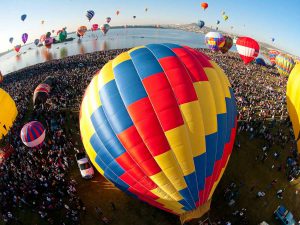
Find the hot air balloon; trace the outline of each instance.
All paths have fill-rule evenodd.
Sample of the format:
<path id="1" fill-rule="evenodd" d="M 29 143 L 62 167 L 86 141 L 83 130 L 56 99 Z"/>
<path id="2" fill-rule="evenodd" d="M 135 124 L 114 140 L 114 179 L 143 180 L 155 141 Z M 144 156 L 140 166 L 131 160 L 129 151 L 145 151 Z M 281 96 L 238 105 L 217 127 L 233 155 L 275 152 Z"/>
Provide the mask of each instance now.
<path id="1" fill-rule="evenodd" d="M 145 8 L 145 12 L 149 11 L 148 10 L 148 8 Z"/>
<path id="2" fill-rule="evenodd" d="M 46 34 L 46 38 L 52 37 L 51 36 L 51 32 L 49 30 Z"/>
<path id="3" fill-rule="evenodd" d="M 16 45 L 14 48 L 14 50 L 18 53 L 20 51 L 21 47 L 21 45 Z"/>
<path id="4" fill-rule="evenodd" d="M 52 33 L 56 32 L 54 31 L 56 30 L 52 30 Z"/>
<path id="5" fill-rule="evenodd" d="M 37 46 L 39 43 L 39 39 L 35 39 L 34 42 L 35 45 Z"/>
<path id="6" fill-rule="evenodd" d="M 102 24 L 104 25 L 101 25 L 100 29 L 105 36 L 106 34 L 110 28 L 111 27 L 107 24 Z"/>
<path id="7" fill-rule="evenodd" d="M 42 36 L 41 34 L 40 41 L 42 43 L 45 41 L 46 37 L 46 35 L 44 33 Z"/>
<path id="8" fill-rule="evenodd" d="M 223 47 L 225 43 L 225 39 L 222 34 L 221 34 L 217 32 L 210 32 L 205 35 L 205 42 L 207 46 L 208 44 L 209 49 L 214 50 L 212 51 L 217 51 L 222 47 Z"/>
<path id="9" fill-rule="evenodd" d="M 223 54 L 228 52 L 229 51 L 233 44 L 233 40 L 232 38 L 228 36 L 224 36 L 225 40 L 225 42 L 224 46 L 220 48 L 220 50 Z"/>
<path id="10" fill-rule="evenodd" d="M 93 24 L 91 30 L 94 31 L 98 30 L 99 25 L 97 24 Z"/>
<path id="11" fill-rule="evenodd" d="M 208 3 L 204 2 L 202 4 L 201 2 L 201 6 L 205 11 L 208 7 Z"/>
<path id="12" fill-rule="evenodd" d="M 256 58 L 255 60 L 256 64 L 263 66 L 266 66 L 266 64 L 264 60 L 265 59 L 260 58 Z"/>
<path id="13" fill-rule="evenodd" d="M 87 30 L 87 27 L 85 26 L 80 26 L 77 30 L 77 36 L 79 37 L 83 37 Z"/>
<path id="14" fill-rule="evenodd" d="M 106 20 L 107 23 L 110 23 L 111 19 L 111 17 L 107 17 Z"/>
<path id="15" fill-rule="evenodd" d="M 33 97 L 33 101 L 34 105 L 37 104 L 45 103 L 49 96 L 49 94 L 51 90 L 51 86 L 49 84 L 42 82 L 44 83 L 39 84 L 34 91 Z"/>
<path id="16" fill-rule="evenodd" d="M 93 10 L 88 10 L 86 14 L 86 18 L 87 17 L 89 21 L 94 17 L 95 13 Z"/>
<path id="17" fill-rule="evenodd" d="M 23 143 L 28 147 L 32 148 L 36 148 L 41 147 L 44 141 L 45 137 L 46 130 L 45 129 L 41 123 L 37 121 L 32 121 L 24 125 L 21 131 L 20 136 Z"/>
<path id="18" fill-rule="evenodd" d="M 14 101 L 10 95 L 7 92 L 0 88 L 0 103 L 1 107 L 0 114 L 0 140 L 5 136 L 6 136 L 13 124 L 16 118 L 18 113 L 16 105 Z"/>
<path id="19" fill-rule="evenodd" d="M 239 37 L 236 42 L 236 44 L 237 50 L 241 58 L 244 62 L 246 64 L 250 63 L 252 61 L 258 56 L 260 47 L 259 48 L 259 44 L 253 39 L 249 37 Z"/>
<path id="20" fill-rule="evenodd" d="M 4 79 L 4 78 L 1 71 L 0 72 L 0 83 L 2 83 Z"/>
<path id="21" fill-rule="evenodd" d="M 204 27 L 205 23 L 204 21 L 200 20 L 199 19 L 198 23 L 197 23 L 200 29 Z"/>
<path id="22" fill-rule="evenodd" d="M 61 42 L 65 41 L 67 37 L 67 33 L 65 29 L 63 29 L 59 31 L 58 36 L 59 41 Z"/>
<path id="23" fill-rule="evenodd" d="M 275 38 L 274 37 L 271 39 L 273 43 L 274 41 L 275 43 Z"/>
<path id="24" fill-rule="evenodd" d="M 28 34 L 26 33 L 25 32 L 22 36 L 22 42 L 25 44 L 27 42 L 28 38 Z"/>
<path id="25" fill-rule="evenodd" d="M 269 59 L 272 65 L 274 66 L 275 64 L 275 60 L 276 56 L 280 54 L 280 52 L 276 50 L 270 50 L 269 53 Z"/>
<path id="26" fill-rule="evenodd" d="M 227 21 L 229 17 L 227 15 L 223 15 L 224 22 L 225 21 Z"/>
<path id="27" fill-rule="evenodd" d="M 133 19 L 136 19 L 136 16 L 133 16 Z"/>
<path id="28" fill-rule="evenodd" d="M 26 21 L 24 20 L 28 17 L 26 16 L 28 15 L 24 14 L 22 15 L 21 16 L 21 20 L 24 21 Z"/>
<path id="29" fill-rule="evenodd" d="M 12 45 L 14 39 L 12 36 L 10 39 L 9 37 L 9 41 Z"/>
<path id="30" fill-rule="evenodd" d="M 221 23 L 220 22 L 218 19 L 216 22 L 217 25 Z"/>
<path id="31" fill-rule="evenodd" d="M 290 74 L 295 65 L 295 63 L 292 57 L 286 54 L 280 53 L 282 54 L 277 55 L 275 59 L 275 63 L 278 71 L 280 75 L 287 76 Z"/>
<path id="32" fill-rule="evenodd" d="M 221 15 L 225 15 L 225 11 L 223 11 L 222 10 Z"/>
<path id="33" fill-rule="evenodd" d="M 118 9 L 116 12 L 117 17 L 120 13 L 120 11 Z"/>
<path id="34" fill-rule="evenodd" d="M 287 106 L 288 111 L 292 124 L 295 138 L 297 145 L 298 151 L 300 154 L 300 101 L 300 64 L 297 64 L 293 69 L 291 73 L 290 74 L 287 85 L 287 94 L 286 92 Z"/>
<path id="35" fill-rule="evenodd" d="M 80 128 L 82 140 L 86 151 L 96 169 L 120 189 L 154 206 L 166 211 L 180 216 L 183 223 L 191 219 L 200 217 L 209 210 L 211 199 L 214 191 L 225 170 L 234 143 L 237 120 L 237 113 L 234 95 L 227 77 L 219 66 L 206 55 L 191 48 L 172 44 L 149 44 L 123 53 L 113 60 L 108 62 L 92 80 L 85 93 L 80 110 Z"/>
<path id="36" fill-rule="evenodd" d="M 41 22 L 42 26 L 43 25 L 45 21 L 43 19 Z"/>
<path id="37" fill-rule="evenodd" d="M 47 38 L 46 38 L 44 42 L 44 46 L 49 49 L 50 47 L 51 49 L 51 47 L 54 42 L 54 38 L 50 37 L 49 37 Z"/>

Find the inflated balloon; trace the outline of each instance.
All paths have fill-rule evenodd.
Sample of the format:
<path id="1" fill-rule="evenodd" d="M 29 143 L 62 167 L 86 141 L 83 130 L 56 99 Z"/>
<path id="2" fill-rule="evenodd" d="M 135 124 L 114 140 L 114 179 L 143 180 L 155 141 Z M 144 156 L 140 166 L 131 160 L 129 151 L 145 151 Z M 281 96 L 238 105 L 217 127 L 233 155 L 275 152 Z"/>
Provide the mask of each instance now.
<path id="1" fill-rule="evenodd" d="M 118 9 L 116 12 L 117 17 L 120 13 L 120 11 Z"/>
<path id="2" fill-rule="evenodd" d="M 280 54 L 280 52 L 276 50 L 270 50 L 269 53 L 269 59 L 272 65 L 273 65 L 274 67 L 275 63 L 276 56 Z"/>
<path id="3" fill-rule="evenodd" d="M 236 42 L 236 47 L 239 54 L 241 58 L 244 62 L 246 64 L 250 63 L 252 61 L 258 56 L 260 47 L 259 48 L 259 44 L 253 39 L 249 37 L 239 37 Z"/>
<path id="4" fill-rule="evenodd" d="M 84 35 L 86 32 L 87 31 L 87 27 L 85 26 L 80 26 L 77 30 L 77 36 L 81 37 L 84 36 Z"/>
<path id="5" fill-rule="evenodd" d="M 58 38 L 60 42 L 62 42 L 66 40 L 67 36 L 67 32 L 64 28 L 62 31 L 61 29 L 58 35 Z"/>
<path id="6" fill-rule="evenodd" d="M 225 15 L 225 11 L 223 11 L 222 10 L 221 15 Z"/>
<path id="7" fill-rule="evenodd" d="M 33 98 L 33 102 L 34 106 L 36 104 L 45 103 L 49 96 L 49 94 L 51 90 L 51 86 L 49 84 L 45 83 L 42 83 L 38 85 L 34 91 Z"/>
<path id="8" fill-rule="evenodd" d="M 205 42 L 206 44 L 209 48 L 210 49 L 214 51 L 217 51 L 224 46 L 225 42 L 225 39 L 221 33 L 215 32 L 210 32 L 205 35 Z"/>
<path id="9" fill-rule="evenodd" d="M 9 41 L 12 45 L 14 39 L 12 36 L 10 39 L 9 37 Z"/>
<path id="10" fill-rule="evenodd" d="M 180 216 L 182 222 L 200 217 L 209 210 L 211 199 L 214 191 L 225 170 L 234 143 L 237 119 L 237 113 L 234 95 L 227 77 L 219 66 L 206 55 L 191 48 L 172 44 L 151 44 L 144 46 L 138 47 L 121 54 L 113 60 L 108 62 L 93 78 L 84 95 L 80 112 L 80 129 L 83 143 L 87 153 L 97 170 L 120 189 L 150 204 L 166 211 Z"/>
<path id="11" fill-rule="evenodd" d="M 272 42 L 275 42 L 275 38 L 272 38 Z"/>
<path id="12" fill-rule="evenodd" d="M 217 25 L 221 23 L 220 22 L 218 19 L 216 22 Z"/>
<path id="13" fill-rule="evenodd" d="M 94 31 L 98 30 L 99 25 L 97 24 L 93 24 L 91 30 Z"/>
<path id="14" fill-rule="evenodd" d="M 233 44 L 233 40 L 232 38 L 228 36 L 224 36 L 225 40 L 225 42 L 224 46 L 220 48 L 220 51 L 223 53 L 227 53 L 231 48 Z"/>
<path id="15" fill-rule="evenodd" d="M 104 25 L 101 25 L 100 29 L 105 36 L 106 34 L 110 28 L 111 27 L 107 24 L 102 24 Z"/>
<path id="16" fill-rule="evenodd" d="M 14 48 L 14 50 L 18 53 L 20 51 L 21 47 L 21 45 L 16 45 Z"/>
<path id="17" fill-rule="evenodd" d="M 1 108 L 0 113 L 0 140 L 5 136 L 6 136 L 13 124 L 16 118 L 18 113 L 16 105 L 14 101 L 10 95 L 7 92 L 0 88 L 0 104 Z"/>
<path id="18" fill-rule="evenodd" d="M 106 20 L 107 23 L 110 23 L 111 19 L 111 17 L 107 17 Z"/>
<path id="19" fill-rule="evenodd" d="M 202 4 L 201 2 L 201 6 L 205 11 L 208 7 L 208 3 L 204 2 Z"/>
<path id="20" fill-rule="evenodd" d="M 28 38 L 28 34 L 26 33 L 25 32 L 22 36 L 22 42 L 25 44 L 27 42 Z"/>
<path id="21" fill-rule="evenodd" d="M 93 10 L 88 10 L 86 14 L 86 18 L 87 17 L 89 21 L 94 17 L 95 13 Z"/>
<path id="22" fill-rule="evenodd" d="M 264 60 L 265 59 L 260 58 L 256 58 L 255 60 L 256 64 L 263 66 L 266 66 L 266 64 Z"/>
<path id="23" fill-rule="evenodd" d="M 47 32 L 46 34 L 46 38 L 52 37 L 51 36 L 51 32 Z"/>
<path id="24" fill-rule="evenodd" d="M 39 43 L 40 42 L 39 39 L 35 39 L 34 42 L 35 45 L 37 46 Z"/>
<path id="25" fill-rule="evenodd" d="M 42 43 L 45 41 L 46 37 L 46 35 L 44 33 L 42 36 L 41 34 L 40 41 Z"/>
<path id="26" fill-rule="evenodd" d="M 56 30 L 52 30 L 52 33 L 56 32 L 54 31 Z"/>
<path id="27" fill-rule="evenodd" d="M 145 12 L 149 11 L 148 10 L 148 8 L 145 8 Z"/>
<path id="28" fill-rule="evenodd" d="M 287 102 L 287 107 L 291 122 L 292 122 L 293 129 L 295 138 L 297 145 L 298 151 L 300 154 L 300 93 L 300 64 L 297 64 L 293 69 L 291 73 L 290 74 L 287 85 L 287 92 L 286 96 Z"/>
<path id="29" fill-rule="evenodd" d="M 275 63 L 278 71 L 280 75 L 287 76 L 290 74 L 295 65 L 295 63 L 292 57 L 286 54 L 282 53 L 278 55 L 277 55 L 275 59 Z"/>
<path id="30" fill-rule="evenodd" d="M 46 130 L 45 129 L 41 123 L 37 121 L 33 121 L 24 125 L 21 131 L 20 136 L 23 143 L 28 147 L 32 148 L 36 148 L 41 147 L 44 141 L 45 137 Z"/>
<path id="31" fill-rule="evenodd" d="M 21 16 L 21 20 L 24 21 L 26 21 L 24 20 L 28 17 L 26 16 L 28 15 L 24 14 L 22 15 Z"/>
<path id="32" fill-rule="evenodd" d="M 133 16 L 133 19 L 136 19 L 136 16 Z"/>
<path id="33" fill-rule="evenodd" d="M 229 17 L 227 15 L 223 15 L 224 22 L 225 21 L 227 21 Z"/>
<path id="34" fill-rule="evenodd" d="M 44 42 L 44 46 L 49 49 L 50 47 L 51 49 L 51 47 L 54 42 L 54 38 L 50 37 L 49 37 L 47 38 L 46 38 Z"/>
<path id="35" fill-rule="evenodd" d="M 197 23 L 200 29 L 204 27 L 205 26 L 205 22 L 201 20 L 199 20 L 198 23 Z"/>
<path id="36" fill-rule="evenodd" d="M 42 26 L 43 25 L 45 21 L 43 19 L 41 22 Z"/>

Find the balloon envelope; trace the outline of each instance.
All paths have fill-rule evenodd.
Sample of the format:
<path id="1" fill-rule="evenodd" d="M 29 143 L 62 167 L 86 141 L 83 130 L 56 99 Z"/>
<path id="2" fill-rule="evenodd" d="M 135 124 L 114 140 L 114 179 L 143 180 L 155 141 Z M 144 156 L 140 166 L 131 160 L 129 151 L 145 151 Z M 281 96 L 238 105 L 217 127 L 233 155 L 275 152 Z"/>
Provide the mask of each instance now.
<path id="1" fill-rule="evenodd" d="M 21 20 L 24 21 L 26 21 L 24 20 L 28 17 L 26 16 L 28 15 L 24 14 L 22 15 L 21 16 Z"/>
<path id="2" fill-rule="evenodd" d="M 42 143 L 43 144 L 45 137 L 45 129 L 41 123 L 37 121 L 33 121 L 24 125 L 21 131 L 20 136 L 23 143 L 28 147 L 32 148 L 37 147 L 41 147 Z"/>
<path id="3" fill-rule="evenodd" d="M 205 35 L 205 42 L 209 49 L 214 50 L 212 51 L 217 51 L 222 47 L 223 47 L 225 43 L 225 39 L 221 33 L 215 32 L 210 32 Z"/>
<path id="4" fill-rule="evenodd" d="M 220 48 L 220 51 L 223 53 L 227 53 L 231 48 L 233 44 L 233 40 L 232 38 L 228 36 L 224 36 L 225 40 L 225 42 L 224 46 Z"/>
<path id="5" fill-rule="evenodd" d="M 265 59 L 260 58 L 256 58 L 255 60 L 256 64 L 263 66 L 266 66 L 266 64 L 264 60 Z"/>
<path id="6" fill-rule="evenodd" d="M 95 13 L 93 10 L 88 10 L 86 13 L 86 17 L 87 17 L 89 21 L 94 17 Z"/>
<path id="7" fill-rule="evenodd" d="M 236 44 L 237 50 L 241 58 L 244 62 L 246 64 L 250 63 L 252 61 L 258 56 L 260 47 L 259 48 L 259 44 L 253 39 L 249 37 L 239 37 L 236 42 Z"/>
<path id="8" fill-rule="evenodd" d="M 286 54 L 280 53 L 282 54 L 277 55 L 275 59 L 275 63 L 278 71 L 280 75 L 287 76 L 289 76 L 290 72 L 291 72 L 295 65 L 295 63 L 292 57 Z"/>
<path id="9" fill-rule="evenodd" d="M 204 27 L 205 23 L 204 21 L 200 20 L 198 21 L 198 25 L 200 29 Z"/>
<path id="10" fill-rule="evenodd" d="M 12 45 L 14 39 L 12 36 L 9 40 L 9 41 Z"/>
<path id="11" fill-rule="evenodd" d="M 0 114 L 0 140 L 5 136 L 6 136 L 13 124 L 16 118 L 18 113 L 16 105 L 14 101 L 10 95 L 7 92 L 0 88 L 0 103 L 1 107 Z"/>
<path id="12" fill-rule="evenodd" d="M 107 23 L 110 23 L 111 19 L 111 17 L 107 17 L 106 20 Z"/>
<path id="13" fill-rule="evenodd" d="M 22 40 L 24 44 L 27 42 L 28 38 L 28 34 L 26 33 L 25 32 L 22 36 Z"/>
<path id="14" fill-rule="evenodd" d="M 91 29 L 92 31 L 96 31 L 98 29 L 99 25 L 97 24 L 93 24 Z"/>
<path id="15" fill-rule="evenodd" d="M 80 26 L 77 30 L 77 34 L 80 36 L 84 36 L 85 32 L 86 34 L 87 28 L 86 26 Z"/>
<path id="16" fill-rule="evenodd" d="M 107 24 L 102 24 L 104 25 L 101 25 L 100 29 L 103 33 L 105 35 L 108 31 L 110 28 L 111 27 Z"/>
<path id="17" fill-rule="evenodd" d="M 199 217 L 209 209 L 210 200 L 230 156 L 235 138 L 237 112 L 234 95 L 227 77 L 219 66 L 202 53 L 190 48 L 172 44 L 149 44 L 123 53 L 113 60 L 108 62 L 92 80 L 83 98 L 80 113 L 80 129 L 83 143 L 86 151 L 97 170 L 120 189 L 154 206 L 171 213 L 180 215 L 183 222 L 192 218 Z"/>
<path id="18" fill-rule="evenodd" d="M 300 64 L 297 64 L 292 71 L 289 77 L 287 85 L 287 91 L 286 95 L 287 103 L 287 107 L 291 122 L 293 127 L 294 135 L 297 145 L 298 151 L 300 154 L 300 93 Z"/>
<path id="19" fill-rule="evenodd" d="M 208 7 L 208 3 L 204 2 L 202 4 L 201 2 L 201 6 L 205 11 Z"/>
<path id="20" fill-rule="evenodd" d="M 270 50 L 269 53 L 269 59 L 272 65 L 273 65 L 274 67 L 275 63 L 276 56 L 280 54 L 280 52 L 276 50 Z"/>
<path id="21" fill-rule="evenodd" d="M 39 43 L 39 39 L 35 39 L 34 42 L 35 45 L 37 46 Z"/>
<path id="22" fill-rule="evenodd" d="M 16 45 L 14 48 L 15 51 L 18 52 L 20 51 L 21 47 L 21 45 Z"/>

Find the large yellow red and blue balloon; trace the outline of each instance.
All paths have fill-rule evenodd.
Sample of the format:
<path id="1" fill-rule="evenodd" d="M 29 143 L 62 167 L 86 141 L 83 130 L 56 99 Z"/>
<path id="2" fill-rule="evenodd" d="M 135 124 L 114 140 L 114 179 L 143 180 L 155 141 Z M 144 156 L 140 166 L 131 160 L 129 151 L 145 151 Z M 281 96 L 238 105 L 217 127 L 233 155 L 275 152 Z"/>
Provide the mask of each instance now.
<path id="1" fill-rule="evenodd" d="M 191 48 L 173 44 L 150 44 L 145 46 L 137 47 L 119 55 L 113 60 L 108 62 L 94 77 L 88 87 L 83 98 L 80 113 L 80 129 L 83 143 L 86 151 L 97 170 L 120 189 L 154 206 L 171 213 L 181 216 L 181 222 L 203 215 L 209 209 L 212 195 L 223 174 L 231 153 L 235 137 L 237 118 L 237 112 L 234 94 L 227 77 L 221 68 L 206 55 Z"/>
<path id="2" fill-rule="evenodd" d="M 282 53 L 278 55 L 277 55 L 275 59 L 275 61 L 276 67 L 280 75 L 287 76 L 289 76 L 290 72 L 291 72 L 295 65 L 295 63 L 292 57 L 286 54 Z"/>
<path id="3" fill-rule="evenodd" d="M 287 85 L 287 92 L 286 96 L 287 102 L 287 107 L 292 124 L 295 138 L 297 145 L 298 151 L 300 154 L 300 64 L 297 64 L 294 68 L 290 74 Z"/>
<path id="4" fill-rule="evenodd" d="M 15 103 L 11 96 L 5 91 L 4 90 L 0 88 L 0 104 L 1 108 L 0 113 L 0 140 L 5 136 L 7 135 L 15 120 L 18 114 L 17 108 Z"/>

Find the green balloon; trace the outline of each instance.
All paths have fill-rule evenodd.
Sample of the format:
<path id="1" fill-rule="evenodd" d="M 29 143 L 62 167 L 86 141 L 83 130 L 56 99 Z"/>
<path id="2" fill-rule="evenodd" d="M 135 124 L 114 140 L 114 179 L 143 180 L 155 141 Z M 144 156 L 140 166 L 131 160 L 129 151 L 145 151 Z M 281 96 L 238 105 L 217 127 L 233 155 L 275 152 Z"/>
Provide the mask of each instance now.
<path id="1" fill-rule="evenodd" d="M 60 32 L 58 37 L 60 42 L 65 41 L 67 37 L 67 32 L 64 30 Z"/>

